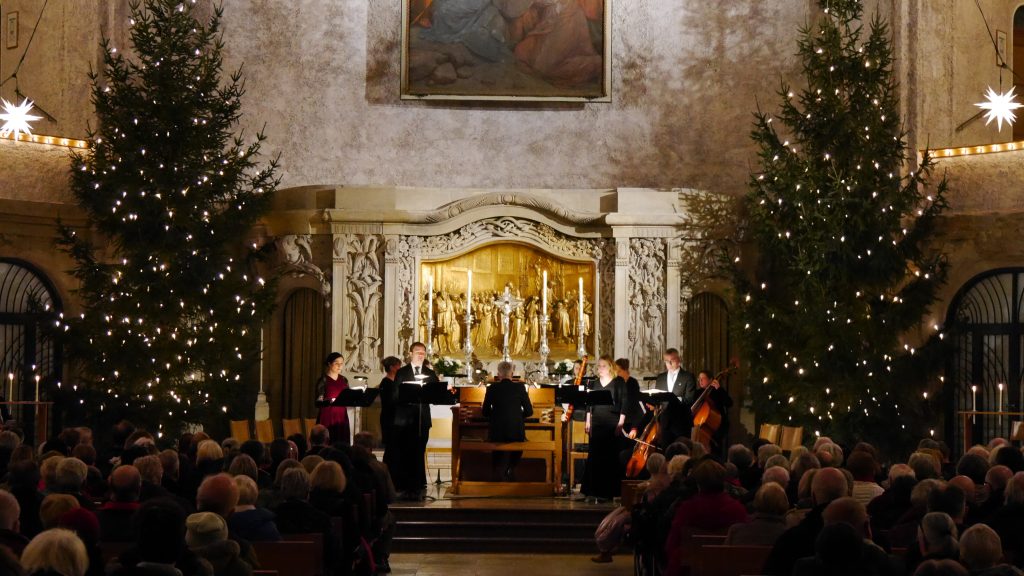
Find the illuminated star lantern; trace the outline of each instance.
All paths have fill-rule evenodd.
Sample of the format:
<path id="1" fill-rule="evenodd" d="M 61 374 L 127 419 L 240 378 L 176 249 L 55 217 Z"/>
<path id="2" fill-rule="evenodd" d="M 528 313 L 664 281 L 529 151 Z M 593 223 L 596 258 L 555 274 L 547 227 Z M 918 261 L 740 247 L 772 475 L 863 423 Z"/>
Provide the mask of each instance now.
<path id="1" fill-rule="evenodd" d="M 1024 105 L 1015 101 L 1016 96 L 1014 92 L 1015 87 L 1011 87 L 1006 93 L 997 93 L 989 86 L 986 95 L 987 101 L 975 105 L 985 110 L 986 126 L 990 124 L 992 120 L 996 120 L 999 132 L 1004 121 L 1009 125 L 1012 125 L 1016 118 L 1014 111 Z"/>
<path id="2" fill-rule="evenodd" d="M 4 112 L 0 116 L 0 121 L 4 122 L 0 128 L 0 137 L 7 138 L 12 132 L 14 135 L 14 141 L 18 139 L 21 132 L 31 135 L 31 129 L 29 122 L 42 119 L 42 117 L 28 114 L 32 110 L 33 103 L 25 98 L 20 105 L 13 104 L 4 99 L 0 99 L 2 103 Z"/>

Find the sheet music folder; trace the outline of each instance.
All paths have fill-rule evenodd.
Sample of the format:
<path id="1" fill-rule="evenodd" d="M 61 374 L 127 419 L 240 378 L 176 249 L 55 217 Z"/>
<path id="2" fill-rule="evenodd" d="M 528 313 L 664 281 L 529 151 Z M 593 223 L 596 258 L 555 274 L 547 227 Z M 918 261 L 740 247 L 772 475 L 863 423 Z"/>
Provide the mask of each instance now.
<path id="1" fill-rule="evenodd" d="M 381 391 L 377 388 L 348 388 L 342 390 L 334 400 L 322 400 L 315 403 L 317 407 L 335 406 L 354 407 L 370 407 Z"/>
<path id="2" fill-rule="evenodd" d="M 403 382 L 399 384 L 398 402 L 402 404 L 413 404 L 454 405 L 458 403 L 458 395 L 448 391 L 446 381 L 431 381 L 423 383 L 414 380 Z"/>
<path id="3" fill-rule="evenodd" d="M 555 392 L 555 400 L 556 404 L 571 404 L 577 409 L 583 408 L 588 406 L 603 405 L 609 405 L 613 404 L 611 390 L 579 390 L 576 386 L 557 386 Z"/>

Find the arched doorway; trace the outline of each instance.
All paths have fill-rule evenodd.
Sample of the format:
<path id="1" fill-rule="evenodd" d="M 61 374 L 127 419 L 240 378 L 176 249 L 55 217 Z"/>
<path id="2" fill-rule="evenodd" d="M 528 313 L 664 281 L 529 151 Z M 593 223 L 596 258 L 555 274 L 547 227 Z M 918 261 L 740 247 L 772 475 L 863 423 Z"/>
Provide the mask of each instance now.
<path id="1" fill-rule="evenodd" d="M 989 271 L 975 277 L 963 286 L 952 301 L 947 320 L 948 331 L 956 340 L 946 368 L 946 437 L 954 440 L 953 448 L 957 450 L 963 445 L 964 423 L 959 413 L 975 409 L 979 411 L 1020 411 L 1022 404 L 1022 353 L 1024 346 L 1024 268 L 1008 268 Z M 996 436 L 1009 436 L 1012 419 L 986 416 L 974 418 L 971 426 L 974 442 L 984 442 Z"/>
<path id="2" fill-rule="evenodd" d="M 730 314 L 725 301 L 718 295 L 704 291 L 692 297 L 687 307 L 685 318 L 685 349 L 683 353 L 683 366 L 694 373 L 705 368 L 714 372 L 726 368 L 732 353 L 730 333 Z"/>
<path id="3" fill-rule="evenodd" d="M 311 418 L 315 416 L 314 403 L 314 385 L 322 370 L 322 363 L 330 351 L 329 310 L 321 293 L 313 289 L 301 288 L 291 293 L 287 299 L 283 310 L 283 349 L 280 397 L 281 414 L 283 418 Z"/>
<path id="4" fill-rule="evenodd" d="M 3 382 L 0 394 L 12 401 L 31 401 L 35 399 L 37 376 L 40 383 L 40 400 L 51 399 L 49 392 L 62 379 L 61 349 L 49 338 L 43 335 L 39 324 L 46 310 L 60 312 L 62 304 L 53 286 L 46 277 L 26 262 L 9 258 L 0 258 L 0 372 Z M 16 410 L 12 416 L 23 424 L 27 432 L 33 429 L 33 412 L 20 413 Z M 59 415 L 55 414 L 50 422 L 59 422 Z"/>

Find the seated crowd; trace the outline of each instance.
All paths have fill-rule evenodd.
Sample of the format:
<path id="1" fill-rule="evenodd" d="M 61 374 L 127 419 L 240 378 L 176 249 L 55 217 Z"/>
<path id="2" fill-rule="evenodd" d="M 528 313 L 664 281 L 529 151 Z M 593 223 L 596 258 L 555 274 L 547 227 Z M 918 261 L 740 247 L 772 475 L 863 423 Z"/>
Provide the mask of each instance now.
<path id="1" fill-rule="evenodd" d="M 324 574 L 331 575 L 389 573 L 388 557 L 394 521 L 388 507 L 395 495 L 387 468 L 373 456 L 374 438 L 370 433 L 357 433 L 353 446 L 331 442 L 324 426 L 313 427 L 310 435 L 276 439 L 268 445 L 255 440 L 241 442 L 229 437 L 219 444 L 202 432 L 182 435 L 175 449 L 158 450 L 153 435 L 124 421 L 116 426 L 112 450 L 99 456 L 89 428 L 70 428 L 37 448 L 24 444 L 21 431 L 13 427 L 0 431 L 0 574 L 83 576 L 115 575 L 244 576 L 261 569 L 260 543 L 299 540 L 307 536 L 322 542 Z"/>
<path id="2" fill-rule="evenodd" d="M 750 447 L 740 444 L 730 446 L 725 461 L 706 453 L 704 446 L 683 439 L 648 461 L 649 480 L 639 488 L 643 491 L 627 520 L 623 536 L 633 543 L 639 574 L 689 575 L 700 562 L 701 547 L 686 545 L 708 533 L 724 536 L 724 545 L 760 547 L 765 560 L 758 573 L 768 575 L 996 575 L 1023 574 L 1024 562 L 1024 454 L 1005 439 L 995 439 L 987 446 L 974 446 L 954 464 L 944 443 L 925 438 L 905 463 L 883 464 L 874 446 L 862 442 L 849 449 L 821 436 L 810 449 L 800 446 L 786 456 L 778 446 L 759 439 Z M 609 561 L 613 546 L 598 539 L 600 554 L 594 561 Z"/>

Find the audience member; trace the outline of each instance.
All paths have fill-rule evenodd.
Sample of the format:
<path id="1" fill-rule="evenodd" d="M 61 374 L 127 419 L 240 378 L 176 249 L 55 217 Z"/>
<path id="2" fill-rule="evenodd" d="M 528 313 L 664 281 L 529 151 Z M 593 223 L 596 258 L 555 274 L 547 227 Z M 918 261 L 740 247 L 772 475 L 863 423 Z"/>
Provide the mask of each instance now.
<path id="1" fill-rule="evenodd" d="M 102 542 L 129 542 L 135 539 L 132 522 L 133 515 L 140 505 L 139 503 L 142 480 L 139 470 L 133 465 L 121 465 L 114 469 L 110 476 L 111 498 L 98 509 L 96 513 L 99 522 Z"/>
<path id="2" fill-rule="evenodd" d="M 724 544 L 733 545 L 773 546 L 780 535 L 786 531 L 785 514 L 789 508 L 789 503 L 782 484 L 773 482 L 763 483 L 756 493 L 753 502 L 754 514 L 749 522 L 733 524 L 729 529 Z M 781 469 L 777 467 L 772 469 Z"/>
<path id="3" fill-rule="evenodd" d="M 189 516 L 186 521 L 186 543 L 189 549 L 199 557 L 209 562 L 217 576 L 247 576 L 252 574 L 252 567 L 240 557 L 240 546 L 235 542 L 228 539 L 228 530 L 227 525 L 223 517 L 211 512 L 198 512 Z"/>
<path id="4" fill-rule="evenodd" d="M 238 503 L 233 512 L 227 519 L 228 526 L 231 532 L 250 542 L 271 541 L 278 541 L 282 539 L 276 525 L 274 513 L 264 508 L 260 508 L 256 506 L 259 493 L 256 483 L 249 476 L 235 476 L 234 481 L 238 489 L 239 496 Z"/>
<path id="5" fill-rule="evenodd" d="M 21 510 L 18 501 L 12 493 L 0 489 L 0 546 L 6 546 L 19 557 L 30 540 L 20 532 L 20 518 Z"/>
<path id="6" fill-rule="evenodd" d="M 85 576 L 89 566 L 89 561 L 85 546 L 75 533 L 69 530 L 60 528 L 52 528 L 40 533 L 26 546 L 21 556 L 21 564 L 26 574 L 41 574 L 67 576 Z"/>
<path id="7" fill-rule="evenodd" d="M 1020 575 L 1021 571 L 1011 565 L 1000 563 L 1003 555 L 1001 540 L 998 534 L 988 526 L 984 524 L 977 524 L 964 531 L 960 539 L 960 561 L 970 572 L 974 576 L 989 576 Z"/>

